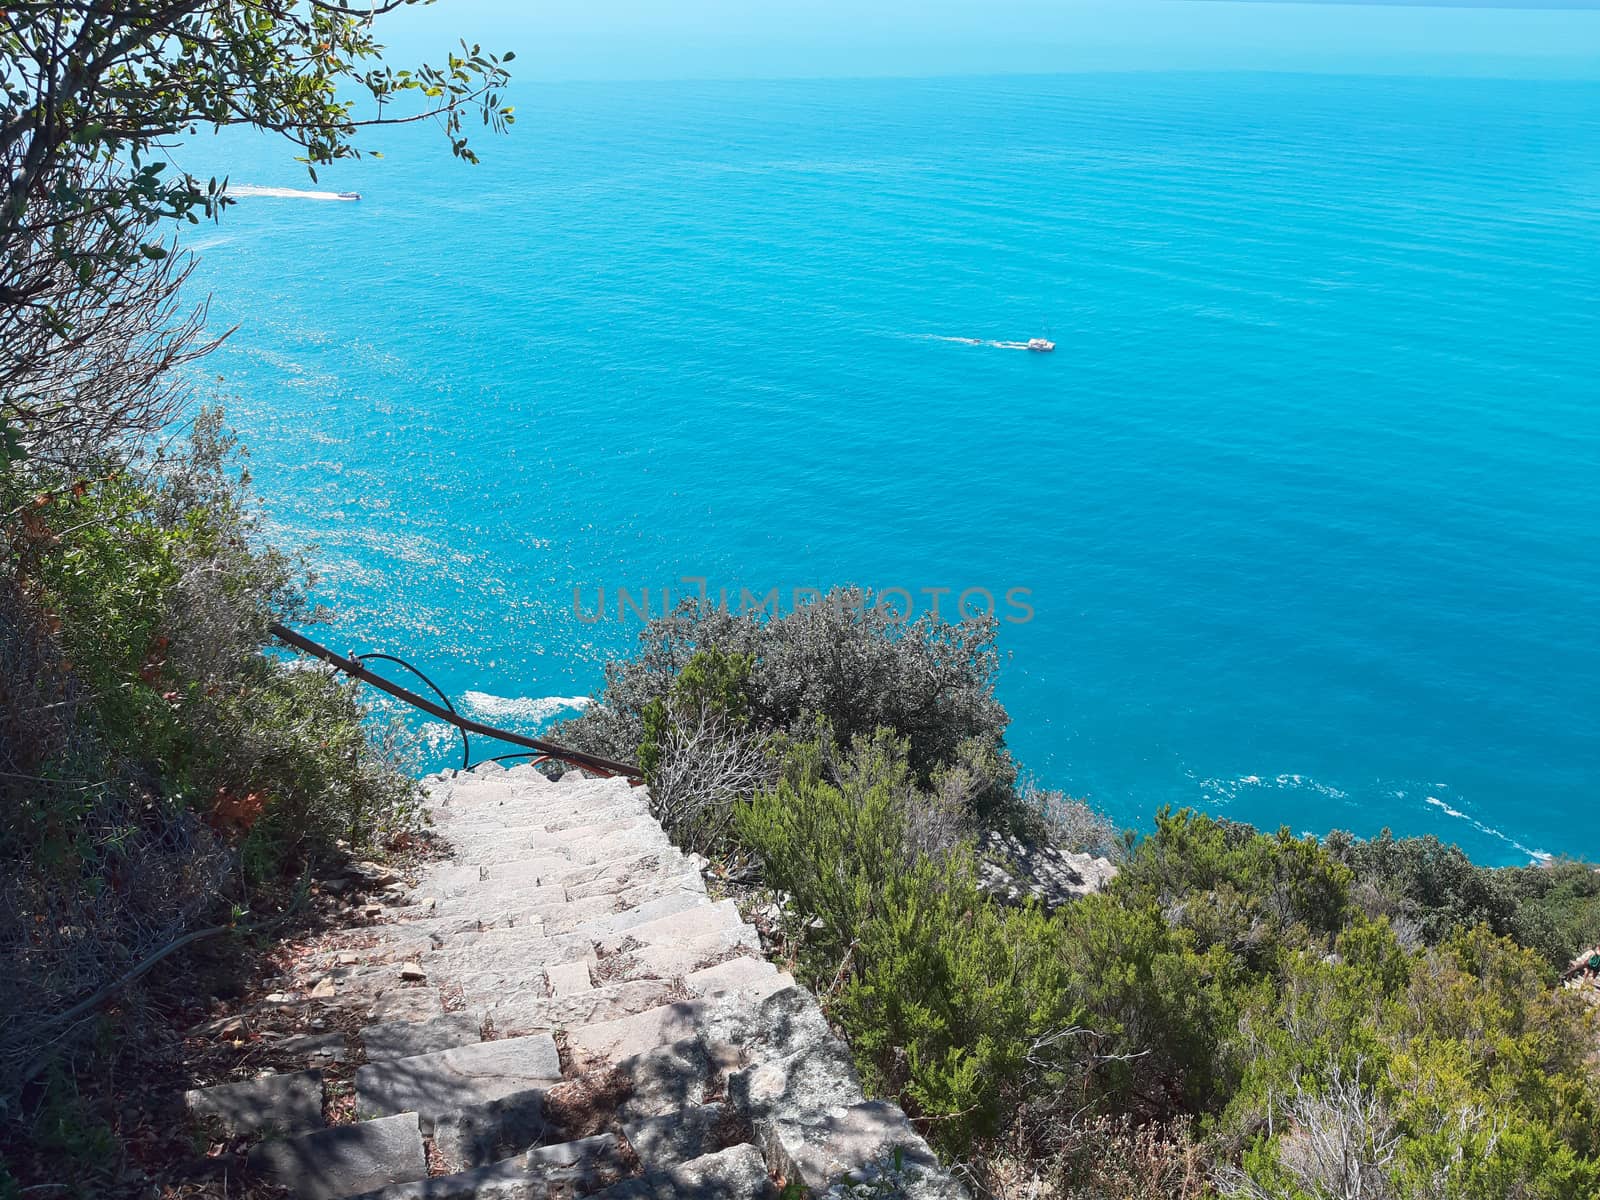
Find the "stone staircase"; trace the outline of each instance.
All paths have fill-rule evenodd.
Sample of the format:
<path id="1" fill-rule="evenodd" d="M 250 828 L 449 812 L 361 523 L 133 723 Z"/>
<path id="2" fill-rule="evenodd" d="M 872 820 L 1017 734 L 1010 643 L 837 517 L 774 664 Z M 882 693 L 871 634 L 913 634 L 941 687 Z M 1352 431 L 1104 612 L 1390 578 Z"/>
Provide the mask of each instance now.
<path id="1" fill-rule="evenodd" d="M 453 848 L 452 858 L 429 864 L 416 887 L 397 886 L 366 914 L 379 922 L 345 930 L 303 967 L 304 1001 L 356 1034 L 305 1038 L 306 1068 L 191 1091 L 190 1113 L 229 1132 L 263 1135 L 249 1156 L 252 1169 L 304 1200 L 524 1200 L 584 1196 L 615 1200 L 776 1197 L 780 1182 L 839 1196 L 865 1181 L 877 1196 L 963 1197 L 896 1106 L 864 1099 L 846 1048 L 833 1036 L 812 996 L 762 957 L 758 936 L 729 900 L 710 899 L 697 864 L 677 850 L 649 814 L 645 789 L 570 771 L 554 782 L 531 768 L 487 765 L 471 773 L 433 777 L 429 797 L 437 829 Z M 354 1119 L 328 1123 L 328 1061 L 353 1062 Z"/>

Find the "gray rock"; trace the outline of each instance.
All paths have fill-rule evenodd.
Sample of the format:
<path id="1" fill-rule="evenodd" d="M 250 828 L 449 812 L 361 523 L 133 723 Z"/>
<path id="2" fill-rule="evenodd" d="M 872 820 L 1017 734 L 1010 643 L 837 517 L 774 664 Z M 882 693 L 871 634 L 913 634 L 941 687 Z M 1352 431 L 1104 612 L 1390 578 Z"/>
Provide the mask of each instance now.
<path id="1" fill-rule="evenodd" d="M 360 1034 L 368 1064 L 436 1052 L 481 1041 L 482 1017 L 474 1013 L 455 1013 L 420 1022 L 391 1022 L 364 1027 Z"/>
<path id="2" fill-rule="evenodd" d="M 776 992 L 749 1011 L 742 1035 L 733 1035 L 745 1045 L 753 1060 L 763 1061 L 784 1058 L 804 1049 L 836 1040 L 814 998 L 803 988 L 796 986 Z"/>
<path id="3" fill-rule="evenodd" d="M 742 1145 L 699 1157 L 684 1164 L 615 1185 L 596 1194 L 595 1200 L 770 1200 L 778 1195 L 760 1153 L 751 1145 Z"/>
<path id="4" fill-rule="evenodd" d="M 536 1150 L 470 1171 L 408 1183 L 364 1194 L 354 1200 L 548 1200 L 551 1196 L 590 1192 L 624 1171 L 615 1135 L 606 1134 Z"/>
<path id="5" fill-rule="evenodd" d="M 454 1171 L 485 1166 L 527 1151 L 546 1139 L 550 1129 L 545 1117 L 544 1088 L 519 1092 L 480 1104 L 470 1105 L 439 1115 L 434 1119 L 432 1134 L 436 1148 Z"/>
<path id="6" fill-rule="evenodd" d="M 552 994 L 556 996 L 565 996 L 591 989 L 595 985 L 591 976 L 591 960 L 580 959 L 548 968 L 547 972 Z"/>
<path id="7" fill-rule="evenodd" d="M 837 1038 L 828 1037 L 783 1058 L 753 1063 L 729 1076 L 729 1097 L 760 1128 L 764 1121 L 784 1120 L 814 1123 L 832 1109 L 860 1101 L 862 1096 L 849 1050 Z"/>
<path id="8" fill-rule="evenodd" d="M 616 1069 L 629 1081 L 630 1097 L 619 1108 L 618 1117 L 624 1121 L 638 1120 L 701 1104 L 713 1066 L 704 1044 L 698 1039 L 688 1039 L 662 1046 L 617 1062 Z"/>
<path id="9" fill-rule="evenodd" d="M 324 1129 L 294 1138 L 263 1143 L 250 1152 L 249 1165 L 270 1180 L 293 1191 L 298 1200 L 332 1200 L 402 1182 L 425 1179 L 427 1170 L 424 1147 L 416 1113 L 405 1113 L 378 1120 Z"/>
<path id="10" fill-rule="evenodd" d="M 1037 899 L 1050 909 L 1077 898 L 1103 890 L 1117 874 L 1117 868 L 1107 858 L 1063 851 L 1051 845 L 1025 843 L 1014 835 L 991 831 L 985 839 L 985 858 L 980 864 L 980 886 L 990 894 L 1009 903 L 1020 903 L 1028 899 Z"/>
<path id="11" fill-rule="evenodd" d="M 938 1170 L 937 1160 L 924 1140 L 911 1127 L 902 1110 L 887 1101 L 867 1101 L 841 1111 L 825 1113 L 815 1122 L 776 1120 L 758 1133 L 767 1151 L 767 1163 L 787 1177 L 798 1179 L 814 1189 L 821 1189 L 845 1176 L 862 1181 L 898 1166 L 901 1175 Z"/>
<path id="12" fill-rule="evenodd" d="M 751 1003 L 758 1003 L 775 993 L 794 986 L 793 977 L 778 970 L 773 964 L 762 958 L 741 956 L 689 973 L 684 980 L 686 988 L 695 996 L 712 996 L 730 993 L 741 996 Z"/>
<path id="13" fill-rule="evenodd" d="M 657 1046 L 697 1037 L 701 1029 L 705 1002 L 678 1002 L 659 1006 L 631 1016 L 597 1023 L 568 1031 L 568 1045 L 576 1061 L 622 1058 L 647 1051 Z"/>
<path id="14" fill-rule="evenodd" d="M 347 1061 L 352 1055 L 344 1036 L 338 1033 L 285 1035 L 270 1042 L 273 1053 L 290 1055 L 301 1059 L 335 1063 Z"/>
<path id="15" fill-rule="evenodd" d="M 232 1133 L 297 1133 L 323 1125 L 323 1076 L 319 1070 L 262 1076 L 255 1079 L 191 1090 L 185 1094 L 186 1107 L 194 1116 L 216 1122 Z"/>
<path id="16" fill-rule="evenodd" d="M 411 1112 L 419 1113 L 425 1130 L 431 1130 L 434 1117 L 466 1106 L 496 1100 L 516 1093 L 548 1086 L 561 1078 L 559 1056 L 554 1040 L 545 1034 L 454 1047 L 443 1051 L 370 1064 L 356 1072 L 357 1111 L 364 1116 Z"/>
<path id="17" fill-rule="evenodd" d="M 380 888 L 400 882 L 400 876 L 387 866 L 372 861 L 357 861 L 345 865 L 342 872 L 344 877 L 369 888 Z"/>
<path id="18" fill-rule="evenodd" d="M 622 1132 L 646 1171 L 657 1170 L 681 1164 L 724 1147 L 715 1144 L 719 1130 L 730 1119 L 727 1110 L 720 1104 L 703 1104 L 624 1124 Z"/>

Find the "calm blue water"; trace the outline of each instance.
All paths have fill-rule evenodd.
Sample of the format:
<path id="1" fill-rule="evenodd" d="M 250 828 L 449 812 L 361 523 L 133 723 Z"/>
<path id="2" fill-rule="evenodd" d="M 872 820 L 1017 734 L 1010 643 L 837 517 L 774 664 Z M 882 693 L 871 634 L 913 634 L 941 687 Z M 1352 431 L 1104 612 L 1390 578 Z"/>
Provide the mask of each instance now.
<path id="1" fill-rule="evenodd" d="M 1323 77 L 1146 75 L 997 80 L 524 86 L 513 136 L 481 143 L 483 166 L 459 166 L 421 129 L 382 138 L 385 157 L 306 178 L 282 150 L 236 140 L 196 144 L 185 168 L 230 170 L 234 183 L 361 190 L 361 204 L 252 196 L 194 238 L 217 321 L 241 328 L 213 360 L 282 540 L 314 543 L 335 644 L 408 655 L 484 715 L 529 726 L 599 684 L 603 659 L 630 645 L 638 625 L 616 619 L 616 588 L 692 590 L 681 575 L 759 594 L 852 581 L 872 587 L 1031 589 L 1032 622 L 1001 627 L 1013 750 L 1043 782 L 1089 797 L 1129 823 L 1181 802 L 1270 826 L 1440 833 L 1485 862 L 1524 862 L 1532 851 L 1600 855 L 1600 385 L 1600 84 Z M 1024 339 L 1048 329 L 1061 348 L 1052 357 L 951 341 Z M 610 619 L 590 625 L 574 616 L 575 585 L 587 610 L 605 586 Z"/>

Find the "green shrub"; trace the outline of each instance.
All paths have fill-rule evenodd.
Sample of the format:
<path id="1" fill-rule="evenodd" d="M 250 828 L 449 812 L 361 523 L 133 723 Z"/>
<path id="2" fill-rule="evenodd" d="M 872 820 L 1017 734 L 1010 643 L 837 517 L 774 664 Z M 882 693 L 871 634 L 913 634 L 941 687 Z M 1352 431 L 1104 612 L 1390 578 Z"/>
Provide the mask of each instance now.
<path id="1" fill-rule="evenodd" d="M 1565 860 L 1517 868 L 1488 868 L 1473 864 L 1458 847 L 1443 843 L 1433 836 L 1396 839 L 1387 829 L 1376 839 L 1360 840 L 1338 830 L 1327 837 L 1326 848 L 1354 871 L 1359 902 L 1373 915 L 1384 915 L 1414 931 L 1423 945 L 1438 945 L 1459 930 L 1481 924 L 1539 953 L 1551 966 L 1564 967 L 1576 953 L 1600 943 L 1600 877 L 1589 864 Z"/>
<path id="2" fill-rule="evenodd" d="M 637 761 L 648 783 L 657 784 L 671 737 L 671 726 L 675 720 L 692 719 L 702 726 L 715 725 L 736 729 L 748 726 L 751 720 L 749 690 L 753 660 L 749 654 L 729 653 L 715 647 L 695 653 L 669 685 L 665 694 L 651 698 L 642 706 L 640 714 L 642 734 L 637 750 Z"/>
<path id="3" fill-rule="evenodd" d="M 759 793 L 739 817 L 739 833 L 763 858 L 769 882 L 787 893 L 802 932 L 801 974 L 830 997 L 830 1013 L 846 1028 L 869 1088 L 901 1097 L 914 1111 L 933 1120 L 935 1141 L 957 1147 L 999 1128 L 1007 1094 L 1015 1094 L 1029 1075 L 1028 1053 L 1035 1040 L 1075 1022 L 1061 983 L 1061 928 L 1037 909 L 1001 909 L 978 890 L 970 847 L 938 854 L 919 853 L 908 840 L 908 814 L 918 800 L 904 741 L 883 730 L 841 754 L 826 740 L 793 746 L 775 786 Z"/>
<path id="4" fill-rule="evenodd" d="M 241 889 L 312 862 L 341 843 L 371 849 L 415 823 L 415 785 L 393 738 L 369 740 L 358 695 L 322 670 L 303 670 L 266 652 L 268 621 L 296 613 L 293 564 L 277 553 L 254 549 L 253 502 L 216 413 L 202 413 L 187 447 L 111 466 L 98 478 L 59 476 L 36 460 L 12 463 L 0 477 L 0 510 L 13 515 L 5 532 L 14 550 L 0 584 L 0 955 L 23 966 L 0 981 L 0 1059 L 8 1088 L 48 1033 L 49 1016 L 95 990 L 202 917 L 227 916 L 222 897 L 247 903 Z"/>
<path id="5" fill-rule="evenodd" d="M 1351 872 L 1310 838 L 1293 838 L 1286 828 L 1273 835 L 1260 834 L 1249 826 L 1220 821 L 1185 810 L 1175 813 L 1165 808 L 1157 817 L 1156 830 L 1139 842 L 1112 885 L 1118 898 L 1130 907 L 1153 906 L 1172 924 L 1193 931 L 1200 949 L 1222 945 L 1252 969 L 1262 969 L 1285 947 L 1299 946 L 1314 938 L 1326 944 L 1352 915 L 1349 897 Z"/>
<path id="6" fill-rule="evenodd" d="M 1294 1198 L 1356 1194 L 1414 1200 L 1443 1197 L 1491 1200 L 1510 1196 L 1578 1200 L 1600 1190 L 1600 1091 L 1589 1065 L 1596 1030 L 1595 1015 L 1578 996 L 1551 988 L 1551 974 L 1538 956 L 1482 926 L 1458 933 L 1437 948 L 1405 957 L 1406 976 L 1397 981 L 1395 945 L 1383 946 L 1382 926 L 1372 926 L 1361 937 L 1382 949 L 1376 959 L 1358 950 L 1354 962 L 1299 959 L 1273 1014 L 1269 997 L 1246 1022 L 1252 1066 L 1229 1111 L 1236 1121 L 1253 1108 L 1257 1134 L 1224 1192 L 1237 1196 Z M 1268 1036 L 1251 1036 L 1255 1022 Z"/>
<path id="7" fill-rule="evenodd" d="M 748 655 L 730 654 L 715 648 L 695 652 L 663 694 L 648 701 L 641 712 L 642 739 L 636 752 L 648 786 L 651 811 L 679 846 L 720 856 L 730 849 L 730 830 L 735 808 L 772 777 L 773 767 L 766 734 L 754 727 L 750 712 L 749 689 L 751 661 Z"/>
<path id="8" fill-rule="evenodd" d="M 906 761 L 918 782 L 927 784 L 937 772 L 962 762 L 975 768 L 963 801 L 979 820 L 1011 820 L 1018 812 L 1013 793 L 1015 769 L 1002 743 L 1008 717 L 992 693 L 997 661 L 994 621 L 940 622 L 928 616 L 908 622 L 867 604 L 852 589 L 837 589 L 824 598 L 780 616 L 736 615 L 688 602 L 672 615 L 653 620 L 641 634 L 636 655 L 607 665 L 606 689 L 583 714 L 551 729 L 550 738 L 595 752 L 629 756 L 647 741 L 646 715 L 669 694 L 685 668 L 701 650 L 748 662 L 749 674 L 740 687 L 752 727 L 763 734 L 784 733 L 804 740 L 825 725 L 843 745 L 887 727 L 906 740 Z"/>

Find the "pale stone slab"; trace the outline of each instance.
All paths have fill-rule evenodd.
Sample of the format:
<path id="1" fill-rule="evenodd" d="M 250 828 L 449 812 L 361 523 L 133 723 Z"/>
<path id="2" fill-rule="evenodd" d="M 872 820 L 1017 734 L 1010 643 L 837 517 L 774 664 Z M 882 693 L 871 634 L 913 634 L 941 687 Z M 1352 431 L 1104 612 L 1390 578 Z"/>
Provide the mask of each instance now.
<path id="1" fill-rule="evenodd" d="M 462 1170 L 489 1165 L 524 1152 L 546 1139 L 549 1129 L 545 1116 L 545 1089 L 539 1088 L 515 1093 L 484 1103 L 464 1106 L 435 1117 L 432 1133 L 435 1147 L 452 1170 Z"/>
<path id="2" fill-rule="evenodd" d="M 644 945 L 622 955 L 617 963 L 607 962 L 608 973 L 615 973 L 617 978 L 670 977 L 684 977 L 738 949 L 757 956 L 761 951 L 759 935 L 753 927 L 742 924 L 736 927 L 724 927 L 707 934 L 675 941 Z"/>
<path id="3" fill-rule="evenodd" d="M 636 888 L 642 888 L 680 878 L 689 868 L 689 863 L 675 850 L 672 854 L 648 854 L 631 861 L 627 860 L 614 872 L 589 878 L 582 882 L 570 882 L 566 885 L 569 899 L 581 899 L 597 895 L 622 895 Z M 594 868 L 588 868 L 589 874 L 594 875 Z"/>
<path id="4" fill-rule="evenodd" d="M 768 1165 L 815 1188 L 821 1188 L 845 1175 L 865 1181 L 889 1173 L 898 1165 L 900 1179 L 909 1182 L 938 1169 L 937 1160 L 925 1141 L 912 1129 L 902 1110 L 888 1101 L 869 1101 L 827 1114 L 815 1123 L 775 1122 L 759 1130 L 767 1149 Z M 960 1195 L 960 1190 L 931 1192 L 925 1186 L 915 1189 L 919 1195 Z"/>
<path id="5" fill-rule="evenodd" d="M 185 1105 L 194 1116 L 216 1122 L 232 1133 L 295 1133 L 320 1127 L 323 1123 L 323 1076 L 321 1071 L 310 1070 L 274 1075 L 187 1091 Z"/>
<path id="6" fill-rule="evenodd" d="M 360 1030 L 368 1064 L 430 1053 L 481 1041 L 482 1016 L 475 1013 L 455 1013 L 420 1022 L 391 1022 L 369 1026 Z"/>
<path id="7" fill-rule="evenodd" d="M 569 889 L 569 895 L 575 895 L 575 889 L 604 881 L 631 881 L 644 872 L 654 872 L 669 869 L 674 873 L 681 868 L 676 865 L 684 860 L 677 849 L 651 849 L 630 854 L 618 855 L 602 861 L 573 865 L 553 878 Z"/>
<path id="8" fill-rule="evenodd" d="M 738 957 L 688 974 L 684 978 L 685 987 L 695 996 L 712 996 L 726 994 L 737 994 L 752 1003 L 759 1003 L 771 995 L 795 984 L 793 977 L 779 970 L 767 960 L 753 957 Z"/>
<path id="9" fill-rule="evenodd" d="M 586 812 L 580 811 L 550 814 L 546 819 L 545 828 L 548 833 L 559 833 L 574 830 L 586 830 L 616 822 L 635 822 L 648 817 L 648 811 L 643 805 L 630 802 L 610 803 L 602 808 Z"/>
<path id="10" fill-rule="evenodd" d="M 681 992 L 668 980 L 638 980 L 617 984 L 610 984 L 567 995 L 541 999 L 511 995 L 490 1009 L 490 1015 L 498 1029 L 508 1032 L 567 1029 L 626 1017 L 665 1003 Z"/>
<path id="11" fill-rule="evenodd" d="M 681 1110 L 623 1124 L 623 1133 L 646 1172 L 678 1165 L 723 1148 L 715 1143 L 719 1126 L 726 1120 L 724 1108 L 718 1104 L 701 1104 Z"/>
<path id="12" fill-rule="evenodd" d="M 333 1200 L 392 1184 L 424 1179 L 428 1172 L 417 1114 L 408 1112 L 378 1120 L 324 1129 L 292 1139 L 262 1143 L 251 1152 L 249 1160 L 252 1168 L 289 1190 L 300 1200 Z"/>
<path id="13" fill-rule="evenodd" d="M 759 1151 L 752 1145 L 742 1145 L 699 1157 L 683 1164 L 614 1185 L 595 1194 L 594 1200 L 775 1200 L 778 1193 Z"/>
<path id="14" fill-rule="evenodd" d="M 444 1014 L 437 987 L 401 986 L 397 984 L 385 989 L 375 996 L 362 996 L 359 1002 L 350 1002 L 346 1007 L 359 1009 L 369 1024 L 403 1021 L 418 1022 L 430 1020 Z"/>
<path id="15" fill-rule="evenodd" d="M 632 907 L 617 911 L 615 898 L 602 896 L 568 906 L 567 915 L 552 913 L 545 918 L 546 933 L 581 932 L 597 939 L 610 937 L 661 918 L 707 906 L 704 893 L 681 891 L 659 896 Z"/>
<path id="16" fill-rule="evenodd" d="M 634 1015 L 568 1030 L 568 1045 L 575 1059 L 618 1059 L 647 1051 L 657 1046 L 680 1041 L 698 1036 L 705 1012 L 704 1001 L 669 1003 Z"/>
<path id="17" fill-rule="evenodd" d="M 734 901 L 730 899 L 712 904 L 703 904 L 631 927 L 627 930 L 596 939 L 596 949 L 601 956 L 619 952 L 629 940 L 644 943 L 678 942 L 736 928 L 743 924 Z"/>
<path id="18" fill-rule="evenodd" d="M 838 1039 L 829 1037 L 781 1059 L 753 1063 L 729 1076 L 729 1093 L 735 1104 L 761 1128 L 764 1122 L 781 1120 L 814 1123 L 834 1108 L 859 1101 L 862 1095 L 850 1052 Z"/>
<path id="19" fill-rule="evenodd" d="M 588 1193 L 624 1169 L 615 1135 L 606 1134 L 540 1149 L 479 1168 L 455 1174 L 416 1181 L 367 1193 L 354 1200 L 548 1200 L 552 1197 Z"/>
<path id="20" fill-rule="evenodd" d="M 591 974 L 591 966 L 594 959 L 590 958 L 564 963 L 548 968 L 547 972 L 552 995 L 559 997 L 572 995 L 592 989 L 594 984 Z"/>
<path id="21" fill-rule="evenodd" d="M 697 1037 L 656 1048 L 617 1062 L 615 1069 L 626 1079 L 631 1090 L 629 1097 L 618 1109 L 619 1120 L 632 1121 L 657 1116 L 700 1104 L 704 1100 L 707 1083 L 712 1071 L 711 1059 L 704 1045 Z"/>
<path id="22" fill-rule="evenodd" d="M 357 1110 L 364 1116 L 416 1111 L 427 1130 L 436 1116 L 467 1105 L 487 1102 L 519 1092 L 551 1085 L 561 1078 L 559 1055 L 553 1039 L 543 1034 L 454 1047 L 440 1052 L 370 1064 L 356 1072 Z"/>

